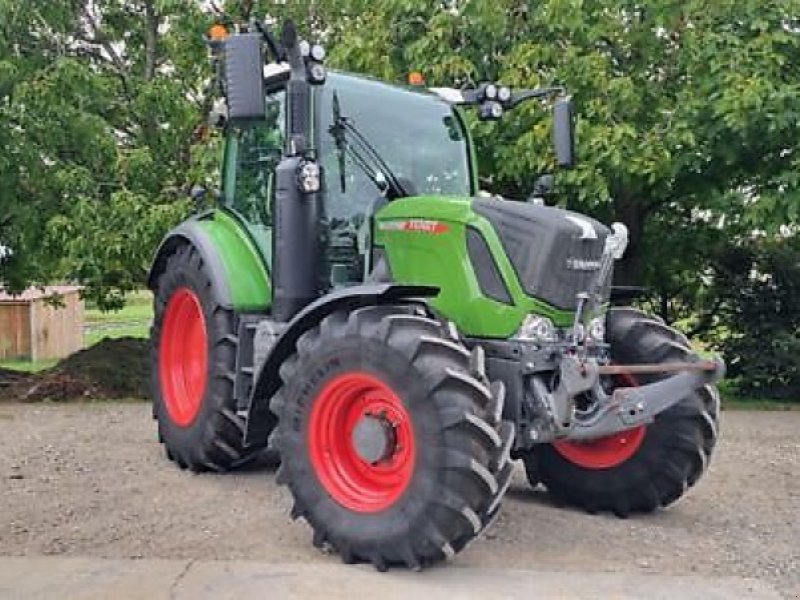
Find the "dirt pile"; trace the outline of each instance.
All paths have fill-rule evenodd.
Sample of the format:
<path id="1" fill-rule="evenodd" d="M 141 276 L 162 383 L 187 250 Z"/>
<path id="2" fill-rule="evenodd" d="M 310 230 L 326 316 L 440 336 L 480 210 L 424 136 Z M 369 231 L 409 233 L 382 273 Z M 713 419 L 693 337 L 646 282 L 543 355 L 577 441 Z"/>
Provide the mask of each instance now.
<path id="1" fill-rule="evenodd" d="M 32 374 L 0 369 L 0 400 L 30 402 L 49 400 L 58 402 L 83 399 L 87 400 L 98 399 L 147 398 L 149 375 L 148 340 L 129 337 L 115 339 L 105 339 L 64 359 L 51 369 Z"/>
<path id="2" fill-rule="evenodd" d="M 10 369 L 0 368 L 0 401 L 17 399 L 20 390 L 26 389 L 31 386 L 35 375 Z"/>

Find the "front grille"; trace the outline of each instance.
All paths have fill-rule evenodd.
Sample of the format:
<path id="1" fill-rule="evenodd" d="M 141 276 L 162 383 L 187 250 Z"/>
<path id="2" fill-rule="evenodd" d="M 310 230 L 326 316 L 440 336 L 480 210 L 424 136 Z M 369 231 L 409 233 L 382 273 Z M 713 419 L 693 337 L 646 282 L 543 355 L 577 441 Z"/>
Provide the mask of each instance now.
<path id="1" fill-rule="evenodd" d="M 472 202 L 474 211 L 489 220 L 497 233 L 510 260 L 521 284 L 527 294 L 563 310 L 574 310 L 577 305 L 577 294 L 589 290 L 597 271 L 609 229 L 594 219 L 556 208 L 511 201 L 478 199 Z M 595 239 L 584 239 L 587 228 L 594 231 Z"/>

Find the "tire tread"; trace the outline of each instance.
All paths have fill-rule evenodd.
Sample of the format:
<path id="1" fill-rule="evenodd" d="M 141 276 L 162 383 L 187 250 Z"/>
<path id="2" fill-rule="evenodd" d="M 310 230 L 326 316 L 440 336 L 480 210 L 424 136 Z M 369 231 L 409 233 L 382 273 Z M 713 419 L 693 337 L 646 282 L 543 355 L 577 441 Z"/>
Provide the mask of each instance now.
<path id="1" fill-rule="evenodd" d="M 285 457 L 279 472 L 279 483 L 288 485 L 295 500 L 295 515 L 304 517 L 312 527 L 315 541 L 324 540 L 326 546 L 339 554 L 344 562 L 368 562 L 380 571 L 396 564 L 416 570 L 454 555 L 484 530 L 496 513 L 510 480 L 511 466 L 507 453 L 513 441 L 514 427 L 498 420 L 502 409 L 502 386 L 490 386 L 485 374 L 484 362 L 463 346 L 447 324 L 421 314 L 418 305 L 364 307 L 349 313 L 334 313 L 299 339 L 297 353 L 281 367 L 281 376 L 285 384 L 271 402 L 271 410 L 279 416 L 279 425 L 273 441 Z M 364 541 L 357 536 L 344 535 L 318 514 L 318 506 L 304 504 L 304 489 L 315 480 L 307 468 L 295 462 L 295 454 L 305 443 L 296 429 L 289 426 L 296 390 L 292 383 L 300 372 L 308 369 L 317 352 L 330 353 L 337 340 L 358 338 L 385 345 L 399 352 L 419 372 L 429 398 L 437 411 L 441 462 L 434 493 L 425 500 L 427 509 L 418 511 L 408 524 L 408 533 L 401 539 Z"/>

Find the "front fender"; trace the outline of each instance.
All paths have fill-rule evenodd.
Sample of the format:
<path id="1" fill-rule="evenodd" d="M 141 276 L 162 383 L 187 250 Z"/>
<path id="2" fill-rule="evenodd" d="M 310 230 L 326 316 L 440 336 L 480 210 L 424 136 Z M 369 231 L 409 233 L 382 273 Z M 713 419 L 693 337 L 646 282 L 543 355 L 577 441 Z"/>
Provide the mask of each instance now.
<path id="1" fill-rule="evenodd" d="M 294 353 L 297 341 L 305 332 L 314 327 L 327 316 L 337 311 L 351 311 L 365 306 L 393 304 L 437 296 L 439 291 L 437 287 L 417 285 L 402 285 L 390 283 L 381 283 L 355 286 L 338 290 L 324 296 L 307 306 L 294 317 L 270 351 L 264 363 L 256 376 L 247 413 L 245 440 L 246 444 L 264 444 L 275 423 L 275 417 L 269 409 L 269 401 L 282 385 L 279 374 L 280 365 Z"/>
<path id="2" fill-rule="evenodd" d="M 160 276 L 166 268 L 168 258 L 179 245 L 190 244 L 198 251 L 206 266 L 218 300 L 223 307 L 240 312 L 260 312 L 269 309 L 272 299 L 271 281 L 267 267 L 254 242 L 244 227 L 232 216 L 221 210 L 212 210 L 197 215 L 183 222 L 167 234 L 157 250 L 147 280 L 148 288 L 155 290 Z"/>

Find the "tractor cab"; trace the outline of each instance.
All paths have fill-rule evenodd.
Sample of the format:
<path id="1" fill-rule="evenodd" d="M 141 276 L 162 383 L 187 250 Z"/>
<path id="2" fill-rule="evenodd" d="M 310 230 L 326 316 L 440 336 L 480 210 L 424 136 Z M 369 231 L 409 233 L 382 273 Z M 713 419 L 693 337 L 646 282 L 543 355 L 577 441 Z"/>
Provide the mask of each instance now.
<path id="1" fill-rule="evenodd" d="M 231 36 L 222 47 L 227 141 L 225 154 L 223 206 L 245 225 L 271 274 L 271 315 L 283 323 L 329 290 L 365 283 L 374 275 L 385 280 L 390 270 L 404 283 L 439 286 L 443 272 L 425 272 L 416 262 L 433 263 L 448 272 L 442 253 L 463 254 L 464 227 L 473 214 L 471 203 L 477 192 L 477 176 L 472 144 L 459 107 L 477 106 L 479 118 L 493 121 L 523 102 L 557 96 L 553 112 L 555 148 L 559 164 L 570 167 L 574 161 L 571 101 L 559 87 L 516 91 L 490 82 L 467 90 L 436 88 L 430 90 L 390 85 L 370 78 L 326 71 L 323 64 L 324 49 L 297 41 L 280 49 L 266 30 Z M 477 285 L 463 291 L 451 285 L 436 300 L 444 310 L 467 297 L 475 300 L 466 330 L 476 334 L 493 327 L 482 328 L 487 286 L 496 288 L 489 296 L 507 313 L 514 290 L 498 290 L 497 280 L 509 276 L 484 270 Z M 402 241 L 390 231 L 418 230 L 433 229 L 433 233 L 451 231 L 455 234 L 437 248 L 417 247 L 418 238 Z M 570 236 L 577 226 L 574 221 L 529 207 L 525 219 Z M 589 279 L 566 276 L 571 282 L 559 290 L 570 299 L 551 309 L 552 316 L 566 322 L 576 291 L 573 285 Z M 594 244 L 585 258 L 599 260 L 606 232 L 598 223 Z M 527 306 L 516 306 L 509 314 L 505 334 L 510 333 L 512 320 L 519 325 Z M 449 225 L 427 216 L 454 210 L 463 214 Z M 474 266 L 463 262 L 463 283 L 472 284 Z M 518 220 L 513 211 L 499 207 L 501 221 Z M 265 64 L 263 50 L 270 47 L 274 60 Z M 472 245 L 482 254 L 486 235 Z M 388 209 L 387 205 L 395 200 L 404 208 Z M 595 226 L 582 220 L 577 227 Z"/>
<path id="2" fill-rule="evenodd" d="M 372 216 L 385 203 L 390 179 L 397 178 L 406 196 L 472 197 L 476 192 L 475 171 L 471 158 L 469 133 L 458 110 L 435 94 L 419 89 L 392 86 L 378 80 L 350 74 L 331 72 L 324 85 L 313 88 L 312 96 L 314 123 L 312 134 L 322 178 L 321 205 L 328 271 L 325 277 L 330 288 L 364 282 L 369 275 Z M 279 65 L 270 70 L 266 79 L 264 118 L 231 123 L 227 128 L 223 172 L 223 204 L 246 225 L 268 264 L 272 264 L 276 169 L 284 153 L 287 132 L 286 87 L 289 65 Z M 336 134 L 336 119 L 349 125 L 362 139 L 352 141 Z M 369 146 L 357 149 L 358 141 Z"/>

